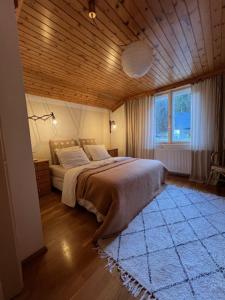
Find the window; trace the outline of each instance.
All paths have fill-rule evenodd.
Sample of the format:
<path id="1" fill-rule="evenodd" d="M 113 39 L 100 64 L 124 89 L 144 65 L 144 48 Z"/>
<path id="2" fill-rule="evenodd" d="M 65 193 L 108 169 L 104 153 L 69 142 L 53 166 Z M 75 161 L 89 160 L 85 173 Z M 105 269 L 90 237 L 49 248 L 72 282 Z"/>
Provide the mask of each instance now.
<path id="1" fill-rule="evenodd" d="M 165 95 L 161 95 L 156 97 L 155 106 L 155 119 L 156 137 L 156 141 L 159 142 L 167 142 L 168 140 L 168 96 L 166 93 Z"/>
<path id="2" fill-rule="evenodd" d="M 157 143 L 179 143 L 190 142 L 191 132 L 191 88 L 186 88 L 168 92 L 167 93 L 155 96 L 155 138 Z"/>

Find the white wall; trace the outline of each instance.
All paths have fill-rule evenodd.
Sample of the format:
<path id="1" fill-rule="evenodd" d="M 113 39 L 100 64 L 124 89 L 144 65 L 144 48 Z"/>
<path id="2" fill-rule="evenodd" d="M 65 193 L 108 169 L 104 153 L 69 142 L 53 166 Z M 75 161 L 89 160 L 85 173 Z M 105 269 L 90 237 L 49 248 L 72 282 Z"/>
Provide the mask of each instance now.
<path id="1" fill-rule="evenodd" d="M 2 136 L 5 152 L 4 163 L 7 167 L 7 175 L 10 188 L 10 197 L 12 201 L 13 212 L 15 219 L 16 233 L 17 237 L 19 258 L 24 259 L 43 247 L 43 240 L 39 204 L 31 147 L 28 123 L 27 118 L 26 104 L 22 78 L 22 70 L 19 57 L 17 32 L 15 16 L 14 1 L 0 1 L 0 35 L 1 39 L 0 56 L 0 115 Z M 1 240 L 0 255 L 1 258 L 1 251 L 4 251 L 4 241 Z M 0 220 L 4 216 L 5 211 L 0 210 Z"/>
<path id="2" fill-rule="evenodd" d="M 30 134 L 31 136 L 32 148 L 35 158 L 50 158 L 49 147 L 49 139 L 62 139 L 73 138 L 77 139 L 82 138 L 95 138 L 97 143 L 105 145 L 110 148 L 109 119 L 109 110 L 100 108 L 83 105 L 57 100 L 31 95 L 26 95 L 28 114 L 29 116 L 34 114 L 39 115 L 47 114 L 54 112 L 57 120 L 57 124 L 53 125 L 51 119 L 44 122 L 41 120 L 34 122 L 33 120 L 29 120 Z"/>
<path id="3" fill-rule="evenodd" d="M 112 130 L 111 137 L 111 148 L 118 148 L 119 150 L 119 156 L 125 156 L 126 154 L 126 128 L 125 109 L 125 105 L 123 105 L 118 108 L 118 109 L 111 113 L 110 118 L 110 119 L 115 121 L 116 123 L 116 128 Z"/>

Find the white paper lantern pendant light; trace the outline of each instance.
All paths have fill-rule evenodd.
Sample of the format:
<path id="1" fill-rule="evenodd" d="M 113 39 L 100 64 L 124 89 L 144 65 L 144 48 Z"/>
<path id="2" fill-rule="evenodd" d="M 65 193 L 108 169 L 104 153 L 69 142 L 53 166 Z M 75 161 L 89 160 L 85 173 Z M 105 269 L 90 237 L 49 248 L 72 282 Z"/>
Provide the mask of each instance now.
<path id="1" fill-rule="evenodd" d="M 153 53 L 152 48 L 144 41 L 140 40 L 132 43 L 127 46 L 126 47 L 123 52 L 121 58 L 121 62 L 123 70 L 129 77 L 134 78 L 139 78 L 144 76 L 150 70 L 153 58 Z"/>

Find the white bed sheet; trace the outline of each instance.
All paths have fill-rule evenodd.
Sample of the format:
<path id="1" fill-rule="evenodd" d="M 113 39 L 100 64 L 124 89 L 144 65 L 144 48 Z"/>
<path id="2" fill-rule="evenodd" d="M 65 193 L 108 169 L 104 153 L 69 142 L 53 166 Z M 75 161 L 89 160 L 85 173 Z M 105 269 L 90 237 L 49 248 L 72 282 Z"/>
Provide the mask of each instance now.
<path id="1" fill-rule="evenodd" d="M 125 158 L 123 157 L 118 157 L 114 158 L 112 157 L 107 159 L 99 161 L 90 161 L 90 163 L 79 167 L 77 167 L 70 169 L 66 169 L 64 168 L 60 165 L 51 165 L 50 167 L 52 179 L 52 185 L 56 188 L 61 191 L 63 191 L 63 189 L 64 179 L 65 175 L 68 171 L 73 169 L 75 172 L 76 168 L 77 170 L 81 169 L 86 168 L 89 166 L 97 165 L 101 164 L 108 163 L 115 161 L 118 161 Z"/>
<path id="2" fill-rule="evenodd" d="M 64 168 L 60 165 L 51 165 L 50 167 L 51 173 L 51 175 L 55 177 L 64 178 L 65 174 L 69 169 L 66 169 Z M 88 165 L 98 165 L 99 163 L 100 162 L 107 162 L 105 163 L 113 161 L 116 159 L 116 160 L 120 160 L 122 158 L 118 157 L 114 158 L 111 157 L 100 161 L 92 161 L 91 160 L 89 164 L 86 164 L 83 166 L 88 167 Z M 78 168 L 77 166 L 76 168 L 72 168 L 74 169 Z"/>

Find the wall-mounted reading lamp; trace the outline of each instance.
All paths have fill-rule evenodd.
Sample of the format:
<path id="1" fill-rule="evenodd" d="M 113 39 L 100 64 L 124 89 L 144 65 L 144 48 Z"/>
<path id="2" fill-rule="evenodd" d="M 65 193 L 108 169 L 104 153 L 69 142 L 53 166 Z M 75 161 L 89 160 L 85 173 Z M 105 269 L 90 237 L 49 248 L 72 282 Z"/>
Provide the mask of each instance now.
<path id="1" fill-rule="evenodd" d="M 111 120 L 109 121 L 110 133 L 112 132 L 112 129 L 116 129 L 117 125 L 116 127 L 116 124 L 114 120 Z"/>
<path id="2" fill-rule="evenodd" d="M 29 116 L 28 115 L 28 119 L 35 120 L 33 121 L 41 120 L 45 121 L 50 118 L 52 118 L 52 122 L 54 125 L 57 124 L 57 121 L 53 112 L 49 113 L 51 114 L 48 114 L 40 116 L 35 115 Z"/>

